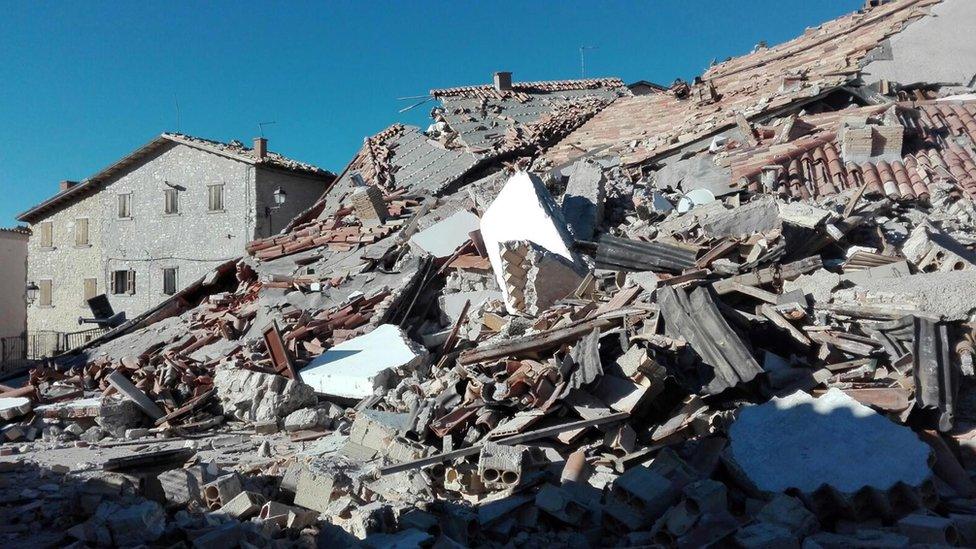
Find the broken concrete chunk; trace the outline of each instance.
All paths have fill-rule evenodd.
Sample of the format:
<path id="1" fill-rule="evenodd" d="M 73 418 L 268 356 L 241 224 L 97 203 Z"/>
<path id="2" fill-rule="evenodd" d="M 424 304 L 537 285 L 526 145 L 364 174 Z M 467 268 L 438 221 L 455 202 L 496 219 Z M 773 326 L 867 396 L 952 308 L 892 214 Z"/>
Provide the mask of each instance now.
<path id="1" fill-rule="evenodd" d="M 284 420 L 284 427 L 285 431 L 291 432 L 324 427 L 331 425 L 331 419 L 328 410 L 315 408 L 304 408 L 295 411 L 288 415 Z"/>
<path id="2" fill-rule="evenodd" d="M 260 421 L 270 421 L 285 417 L 294 411 L 315 404 L 316 398 L 311 386 L 280 376 L 238 368 L 228 364 L 222 364 L 217 367 L 214 379 L 214 385 L 225 415 L 241 420 L 253 422 Z"/>
<path id="3" fill-rule="evenodd" d="M 484 485 L 490 489 L 499 490 L 517 487 L 523 479 L 528 461 L 528 448 L 520 445 L 510 446 L 487 442 L 481 450 L 478 465 L 478 471 Z"/>
<path id="4" fill-rule="evenodd" d="M 865 487 L 887 490 L 899 482 L 917 488 L 932 475 L 928 465 L 929 448 L 910 430 L 894 423 L 833 387 L 817 399 L 801 391 L 783 398 L 775 398 L 764 404 L 743 408 L 730 429 L 729 458 L 736 469 L 760 491 L 777 492 L 794 489 L 809 493 L 826 484 L 843 493 L 853 493 Z"/>
<path id="5" fill-rule="evenodd" d="M 594 234 L 602 222 L 605 196 L 605 179 L 601 167 L 596 163 L 587 159 L 576 161 L 570 172 L 569 180 L 562 201 L 562 212 L 571 233 L 578 240 L 592 240 Z"/>
<path id="6" fill-rule="evenodd" d="M 503 292 L 508 310 L 513 315 L 521 310 L 517 305 L 524 297 L 510 295 L 509 288 L 513 286 L 506 281 L 506 274 L 510 278 L 524 273 L 508 273 L 502 259 L 502 244 L 511 241 L 528 241 L 545 252 L 534 254 L 539 257 L 551 254 L 558 256 L 575 272 L 585 272 L 583 261 L 573 249 L 573 239 L 557 206 L 539 178 L 526 172 L 520 172 L 511 177 L 481 218 L 481 232 L 496 279 Z M 509 260 L 508 265 L 520 266 L 525 273 L 524 262 Z M 551 266 L 555 261 L 547 261 Z"/>
<path id="7" fill-rule="evenodd" d="M 816 516 L 804 506 L 800 499 L 784 494 L 776 494 L 771 501 L 764 506 L 757 515 L 756 518 L 769 524 L 776 525 L 786 529 L 793 534 L 800 537 L 804 537 L 813 533 L 819 529 L 819 522 Z"/>
<path id="8" fill-rule="evenodd" d="M 976 253 L 967 248 L 948 234 L 926 222 L 915 227 L 902 247 L 902 253 L 920 272 L 944 272 L 971 269 L 976 265 Z"/>
<path id="9" fill-rule="evenodd" d="M 907 536 L 913 544 L 920 544 L 940 546 L 953 546 L 959 543 L 960 538 L 952 520 L 938 516 L 922 514 L 911 514 L 898 521 L 897 525 L 900 532 Z"/>
<path id="10" fill-rule="evenodd" d="M 781 526 L 761 522 L 757 522 L 740 529 L 734 536 L 736 544 L 744 549 L 800 549 L 799 539 L 787 529 Z"/>
<path id="11" fill-rule="evenodd" d="M 0 399 L 0 419 L 10 420 L 30 412 L 32 405 L 30 399 L 23 397 L 4 397 Z"/>
<path id="12" fill-rule="evenodd" d="M 480 219 L 474 214 L 465 210 L 461 210 L 429 227 L 414 234 L 409 241 L 413 247 L 429 254 L 438 259 L 447 258 L 454 254 L 457 250 L 469 240 L 469 233 L 478 229 L 480 224 Z"/>
<path id="13" fill-rule="evenodd" d="M 402 374 L 409 373 L 425 363 L 428 353 L 423 347 L 415 343 L 396 325 L 385 324 L 364 335 L 340 343 L 314 359 L 301 371 L 302 379 L 319 393 L 347 398 L 364 398 L 373 394 L 375 389 L 394 387 Z"/>
<path id="14" fill-rule="evenodd" d="M 262 495 L 255 492 L 243 491 L 222 506 L 221 512 L 240 520 L 246 520 L 258 515 L 266 500 Z"/>

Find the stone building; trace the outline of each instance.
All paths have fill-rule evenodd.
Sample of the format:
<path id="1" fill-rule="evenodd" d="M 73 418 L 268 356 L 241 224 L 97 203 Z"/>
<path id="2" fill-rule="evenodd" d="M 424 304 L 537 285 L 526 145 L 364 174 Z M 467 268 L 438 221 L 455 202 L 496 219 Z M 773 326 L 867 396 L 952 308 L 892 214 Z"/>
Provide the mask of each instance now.
<path id="1" fill-rule="evenodd" d="M 177 134 L 165 133 L 82 182 L 62 182 L 58 194 L 18 216 L 18 220 L 29 223 L 33 231 L 28 247 L 28 280 L 38 286 L 38 297 L 28 308 L 28 331 L 74 332 L 86 327 L 79 325 L 79 317 L 91 317 L 86 299 L 105 292 L 115 312 L 123 311 L 131 319 L 208 273 L 214 266 L 243 255 L 246 243 L 281 230 L 290 220 L 321 196 L 335 174 L 267 150 L 267 140 L 257 137 L 251 149 L 238 142 L 224 143 Z"/>
<path id="2" fill-rule="evenodd" d="M 30 232 L 24 228 L 16 228 L 10 229 L 0 228 L 0 314 L 0 338 L 7 338 L 21 336 L 26 328 L 26 310 L 25 293 L 27 262 L 27 245 Z M 0 364 L 5 357 L 0 356 Z"/>

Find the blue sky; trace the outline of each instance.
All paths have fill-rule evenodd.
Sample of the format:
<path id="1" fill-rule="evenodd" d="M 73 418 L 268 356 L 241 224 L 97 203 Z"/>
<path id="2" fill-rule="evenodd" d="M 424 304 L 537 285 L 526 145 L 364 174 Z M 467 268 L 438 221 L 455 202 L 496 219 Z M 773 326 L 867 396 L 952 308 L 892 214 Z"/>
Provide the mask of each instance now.
<path id="1" fill-rule="evenodd" d="M 773 45 L 802 33 L 803 29 L 859 8 L 862 0 L 750 0 L 495 2 L 157 2 L 28 2 L 0 0 L 0 206 L 0 226 L 12 226 L 17 214 L 56 192 L 58 180 L 86 178 L 166 130 L 215 139 L 249 141 L 259 133 L 258 123 L 275 121 L 264 129 L 272 150 L 339 172 L 364 138 L 397 121 L 426 125 L 431 102 L 402 114 L 397 111 L 413 103 L 396 98 L 426 94 L 432 88 L 487 83 L 493 70 L 512 70 L 515 80 L 567 79 L 580 77 L 579 46 L 594 46 L 586 52 L 587 76 L 618 76 L 628 82 L 643 79 L 669 84 L 675 77 L 690 78 L 704 71 L 711 60 L 746 53 L 761 39 Z"/>

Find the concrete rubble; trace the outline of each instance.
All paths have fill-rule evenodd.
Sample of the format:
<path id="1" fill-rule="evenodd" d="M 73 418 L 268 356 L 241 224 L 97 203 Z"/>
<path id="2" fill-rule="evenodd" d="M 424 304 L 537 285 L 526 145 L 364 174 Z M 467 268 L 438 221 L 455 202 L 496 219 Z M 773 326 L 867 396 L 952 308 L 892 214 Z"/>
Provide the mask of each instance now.
<path id="1" fill-rule="evenodd" d="M 889 74 L 924 72 L 940 61 L 906 55 L 897 33 L 929 31 L 931 11 L 963 0 L 869 1 L 863 10 L 809 30 L 793 41 L 714 65 L 698 80 L 637 91 L 614 78 L 522 83 L 501 72 L 487 85 L 431 90 L 436 106 L 428 130 L 395 124 L 368 139 L 333 186 L 279 234 L 250 243 L 247 256 L 227 263 L 154 309 L 32 370 L 22 385 L 0 387 L 0 538 L 10 546 L 486 547 L 896 547 L 976 544 L 976 111 L 971 78 L 958 81 L 878 80 L 858 67 L 883 62 Z"/>

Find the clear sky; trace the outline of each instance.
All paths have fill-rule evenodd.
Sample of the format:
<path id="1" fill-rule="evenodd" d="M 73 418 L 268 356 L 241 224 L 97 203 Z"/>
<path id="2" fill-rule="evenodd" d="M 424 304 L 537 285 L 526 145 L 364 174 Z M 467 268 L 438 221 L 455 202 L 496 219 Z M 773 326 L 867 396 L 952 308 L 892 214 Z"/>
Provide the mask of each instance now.
<path id="1" fill-rule="evenodd" d="M 397 111 L 416 102 L 396 98 L 423 95 L 433 88 L 487 83 L 495 70 L 512 70 L 515 81 L 579 78 L 581 45 L 595 47 L 586 51 L 586 76 L 617 76 L 628 82 L 643 79 L 664 83 L 701 74 L 711 60 L 746 53 L 761 39 L 772 45 L 802 33 L 804 29 L 861 7 L 863 0 L 711 0 L 502 2 L 492 1 L 301 2 L 195 1 L 173 2 L 86 2 L 0 0 L 0 213 L 0 226 L 14 226 L 16 215 L 56 192 L 58 180 L 86 178 L 166 130 L 207 138 L 248 142 L 259 133 L 260 122 L 276 122 L 264 128 L 271 150 L 339 172 L 351 158 L 364 138 L 397 121 L 426 125 L 431 102 L 402 114 Z"/>

